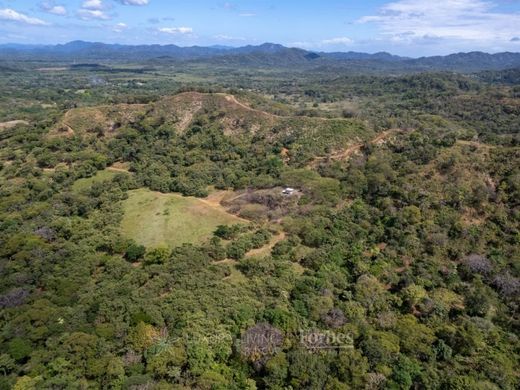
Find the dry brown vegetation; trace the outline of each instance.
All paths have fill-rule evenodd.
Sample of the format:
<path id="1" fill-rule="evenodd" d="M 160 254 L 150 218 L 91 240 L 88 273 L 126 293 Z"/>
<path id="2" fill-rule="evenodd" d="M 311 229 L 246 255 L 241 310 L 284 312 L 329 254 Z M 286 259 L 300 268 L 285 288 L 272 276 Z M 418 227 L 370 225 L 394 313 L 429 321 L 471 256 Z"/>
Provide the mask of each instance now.
<path id="1" fill-rule="evenodd" d="M 29 125 L 29 122 L 28 122 L 24 120 L 11 120 L 13 121 L 1 122 L 0 123 L 0 130 L 9 129 L 21 124 L 24 125 Z"/>
<path id="2" fill-rule="evenodd" d="M 136 122 L 146 117 L 144 123 L 169 125 L 177 129 L 181 133 L 187 130 L 199 115 L 207 115 L 213 122 L 218 124 L 222 127 L 224 134 L 229 135 L 266 131 L 274 128 L 289 129 L 295 127 L 311 136 L 320 137 L 319 127 L 330 121 L 331 126 L 341 122 L 350 123 L 348 120 L 313 117 L 302 117 L 282 116 L 253 108 L 239 101 L 235 96 L 222 93 L 215 93 L 185 92 L 176 95 L 163 98 L 154 103 L 148 104 L 120 104 L 109 106 L 83 107 L 74 108 L 66 112 L 62 119 L 56 124 L 49 134 L 51 136 L 65 136 L 93 134 L 97 136 L 110 137 L 117 133 L 117 129 Z"/>
<path id="3" fill-rule="evenodd" d="M 108 170 L 116 172 L 129 173 L 130 165 L 129 163 L 125 162 L 116 162 L 111 165 L 112 166 L 107 167 Z"/>
<path id="4" fill-rule="evenodd" d="M 54 137 L 67 137 L 75 135 L 81 135 L 92 134 L 98 136 L 111 136 L 115 134 L 117 129 L 125 125 L 136 122 L 146 113 L 146 105 L 136 104 L 117 104 L 119 105 L 74 108 L 66 112 L 60 121 L 50 131 L 49 136 Z"/>
<path id="5" fill-rule="evenodd" d="M 296 209 L 301 193 L 297 192 L 294 195 L 288 196 L 282 194 L 282 187 L 276 187 L 268 189 L 248 190 L 233 197 L 222 200 L 222 205 L 230 212 L 248 220 L 260 221 L 267 220 L 278 220 L 292 211 Z"/>
<path id="6" fill-rule="evenodd" d="M 313 159 L 309 166 L 309 167 L 316 168 L 320 163 L 330 161 L 347 161 L 353 156 L 361 152 L 361 150 L 366 143 L 360 142 L 349 146 L 332 152 L 325 156 L 320 156 Z M 369 143 L 378 146 L 383 144 L 393 137 L 402 132 L 407 131 L 404 129 L 389 129 L 391 130 L 384 131 L 377 135 L 376 137 L 369 141 Z"/>

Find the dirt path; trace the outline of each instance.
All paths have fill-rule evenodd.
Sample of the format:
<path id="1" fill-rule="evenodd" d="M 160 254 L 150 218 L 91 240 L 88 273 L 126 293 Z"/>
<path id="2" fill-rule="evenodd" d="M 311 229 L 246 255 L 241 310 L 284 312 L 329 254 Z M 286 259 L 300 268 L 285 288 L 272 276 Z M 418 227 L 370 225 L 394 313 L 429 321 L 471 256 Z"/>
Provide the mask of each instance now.
<path id="1" fill-rule="evenodd" d="M 369 142 L 377 145 L 382 143 L 388 138 L 396 134 L 401 133 L 405 131 L 404 129 L 391 129 L 384 131 L 377 135 L 374 139 Z"/>
<path id="2" fill-rule="evenodd" d="M 247 258 L 258 256 L 260 256 L 269 255 L 274 246 L 279 242 L 285 239 L 286 237 L 285 231 L 278 234 L 278 235 L 274 236 L 268 244 L 260 248 L 249 251 L 245 256 Z"/>
<path id="3" fill-rule="evenodd" d="M 121 162 L 119 161 L 112 164 L 112 165 L 106 168 L 108 170 L 114 172 L 127 173 L 131 173 L 129 170 L 129 163 Z"/>
<path id="4" fill-rule="evenodd" d="M 461 145 L 470 146 L 477 148 L 494 149 L 497 147 L 494 145 L 492 145 L 481 143 L 477 141 L 473 141 L 457 140 L 456 143 Z"/>
<path id="5" fill-rule="evenodd" d="M 361 150 L 365 143 L 357 143 L 346 148 L 338 151 L 333 152 L 326 156 L 322 156 L 314 158 L 312 162 L 308 166 L 316 168 L 319 163 L 323 161 L 331 160 L 336 161 L 345 161 L 349 159 L 352 155 L 357 153 Z M 376 137 L 369 141 L 369 143 L 375 145 L 379 145 L 383 143 L 390 137 L 396 134 L 401 133 L 405 131 L 404 129 L 391 129 L 382 132 L 376 136 Z"/>
<path id="6" fill-rule="evenodd" d="M 232 202 L 250 193 L 247 191 L 237 194 L 233 191 L 225 190 L 217 191 L 212 193 L 205 198 L 200 198 L 200 200 L 209 205 L 215 207 L 222 207 L 222 203 L 224 200 L 228 203 Z M 232 195 L 232 197 L 227 197 Z"/>
<path id="7" fill-rule="evenodd" d="M 224 191 L 217 191 L 209 195 L 205 198 L 194 198 L 210 207 L 226 213 L 231 214 L 221 203 L 225 198 L 227 196 L 234 192 L 222 190 Z M 250 223 L 251 221 L 240 217 L 236 215 L 234 215 L 237 219 L 237 220 L 241 221 L 245 223 Z"/>
<path id="8" fill-rule="evenodd" d="M 208 205 L 215 208 L 219 208 L 222 207 L 221 203 L 226 196 L 233 193 L 231 191 L 227 191 L 223 190 L 221 191 L 217 191 L 210 194 L 205 198 L 199 198 L 199 200 Z"/>
<path id="9" fill-rule="evenodd" d="M 183 116 L 177 124 L 178 130 L 182 132 L 186 131 L 193 120 L 196 114 L 202 109 L 203 105 L 202 101 L 196 101 L 184 114 Z"/>
<path id="10" fill-rule="evenodd" d="M 43 72 L 63 71 L 65 71 L 69 68 L 65 67 L 45 67 L 41 68 L 37 68 L 36 71 Z"/>
<path id="11" fill-rule="evenodd" d="M 319 162 L 328 160 L 343 161 L 348 159 L 354 154 L 360 151 L 364 144 L 363 143 L 359 143 L 351 146 L 345 149 L 338 151 L 332 153 L 326 156 L 317 157 L 312 161 L 311 165 L 316 166 Z"/>
<path id="12" fill-rule="evenodd" d="M 107 167 L 107 170 L 115 172 L 127 173 L 131 173 L 126 169 L 122 168 L 111 167 Z"/>
<path id="13" fill-rule="evenodd" d="M 234 95 L 224 94 L 219 94 L 221 93 L 217 94 L 223 96 L 227 101 L 237 105 L 249 111 L 255 112 L 265 116 L 269 116 L 273 117 L 282 118 L 281 116 L 264 111 L 253 108 L 237 100 L 237 99 Z"/>
<path id="14" fill-rule="evenodd" d="M 222 93 L 216 93 L 216 95 L 222 96 L 229 102 L 237 105 L 249 111 L 257 113 L 266 116 L 281 119 L 288 119 L 301 118 L 320 121 L 339 120 L 347 120 L 344 118 L 330 118 L 322 117 L 300 116 L 284 116 L 275 114 L 265 111 L 254 108 L 246 104 L 241 102 L 233 95 Z"/>

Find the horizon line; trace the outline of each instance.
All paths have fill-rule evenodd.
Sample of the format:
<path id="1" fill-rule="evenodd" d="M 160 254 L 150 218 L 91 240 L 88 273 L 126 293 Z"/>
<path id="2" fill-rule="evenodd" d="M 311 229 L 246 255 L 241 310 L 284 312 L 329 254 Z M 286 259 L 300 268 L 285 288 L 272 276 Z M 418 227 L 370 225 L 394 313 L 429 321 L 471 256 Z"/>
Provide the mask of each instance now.
<path id="1" fill-rule="evenodd" d="M 90 44 L 115 45 L 130 47 L 155 46 L 163 47 L 174 46 L 182 49 L 187 48 L 207 48 L 212 49 L 219 48 L 238 49 L 248 47 L 260 47 L 266 45 L 273 45 L 280 46 L 287 49 L 296 49 L 305 51 L 311 53 L 325 53 L 329 54 L 336 53 L 352 53 L 372 55 L 381 54 L 386 54 L 405 59 L 416 59 L 432 57 L 443 57 L 460 54 L 481 53 L 491 55 L 507 53 L 514 54 L 520 54 L 520 51 L 501 51 L 491 52 L 479 50 L 474 50 L 451 52 L 448 54 L 443 54 L 423 55 L 418 57 L 401 55 L 386 51 L 369 52 L 350 50 L 343 51 L 339 50 L 330 50 L 332 51 L 307 49 L 302 47 L 287 45 L 268 41 L 258 44 L 251 43 L 237 46 L 216 44 L 212 45 L 194 45 L 184 46 L 173 43 L 163 44 L 165 43 L 154 43 L 132 44 L 112 42 L 92 41 L 78 39 L 61 43 L 24 43 L 14 42 L 0 43 L 0 47 L 12 46 L 43 47 L 51 47 L 62 46 L 76 42 L 80 42 Z"/>

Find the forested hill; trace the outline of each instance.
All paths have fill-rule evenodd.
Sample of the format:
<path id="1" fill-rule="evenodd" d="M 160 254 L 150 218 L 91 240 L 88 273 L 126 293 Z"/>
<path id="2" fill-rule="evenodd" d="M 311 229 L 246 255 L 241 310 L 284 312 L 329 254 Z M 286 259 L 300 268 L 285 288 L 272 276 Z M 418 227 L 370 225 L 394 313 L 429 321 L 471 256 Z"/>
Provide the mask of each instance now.
<path id="1" fill-rule="evenodd" d="M 518 70 L 489 70 L 468 75 L 451 72 L 426 72 L 418 74 L 352 74 L 350 68 L 331 70 L 326 64 L 315 69 L 214 66 L 217 60 L 232 64 L 233 58 L 272 59 L 287 49 L 267 44 L 261 54 L 251 47 L 202 62 L 136 62 L 9 60 L 0 66 L 0 389 L 243 390 L 340 390 L 359 389 L 512 390 L 520 387 L 520 79 Z M 385 63 L 397 67 L 414 60 L 390 58 Z M 318 52 L 303 61 L 325 64 Z M 305 51 L 290 49 L 295 62 Z"/>
<path id="2" fill-rule="evenodd" d="M 121 60 L 128 61 L 159 60 L 175 62 L 186 61 L 207 62 L 234 65 L 296 67 L 306 68 L 319 67 L 347 68 L 355 70 L 370 69 L 384 71 L 430 71 L 441 70 L 467 72 L 487 70 L 499 70 L 520 67 L 520 53 L 512 53 L 508 52 L 492 54 L 480 52 L 458 53 L 445 56 L 423 57 L 414 59 L 392 55 L 384 52 L 371 54 L 354 52 L 338 52 L 334 53 L 314 52 L 296 48 L 289 48 L 278 44 L 266 43 L 256 46 L 233 47 L 219 46 L 203 47 L 199 46 L 185 47 L 174 45 L 132 45 L 109 44 L 79 41 L 74 41 L 65 44 L 51 45 L 22 45 L 10 44 L 0 45 L 0 58 L 5 59 L 80 61 L 110 61 Z"/>

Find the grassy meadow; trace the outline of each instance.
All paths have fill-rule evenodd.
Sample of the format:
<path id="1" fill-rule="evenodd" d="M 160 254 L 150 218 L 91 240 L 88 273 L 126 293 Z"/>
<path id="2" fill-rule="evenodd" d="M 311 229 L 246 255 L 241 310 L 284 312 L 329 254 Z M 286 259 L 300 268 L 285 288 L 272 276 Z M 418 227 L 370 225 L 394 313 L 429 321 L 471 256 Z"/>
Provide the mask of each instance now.
<path id="1" fill-rule="evenodd" d="M 82 178 L 75 181 L 71 189 L 75 192 L 80 192 L 89 188 L 94 184 L 112 180 L 119 172 L 112 171 L 108 169 L 104 169 L 106 170 L 98 171 L 94 176 L 87 178 Z"/>
<path id="2" fill-rule="evenodd" d="M 212 234 L 218 225 L 235 224 L 245 221 L 215 206 L 193 197 L 185 197 L 178 194 L 165 194 L 144 189 L 129 191 L 129 198 L 123 202 L 124 216 L 121 226 L 121 230 L 124 235 L 147 247 L 153 247 L 166 246 L 173 247 L 187 243 L 199 244 L 210 238 Z"/>

